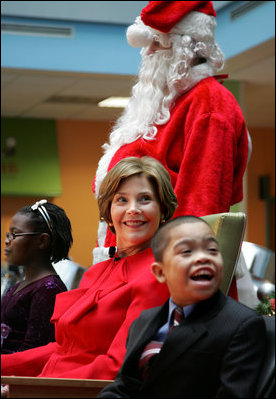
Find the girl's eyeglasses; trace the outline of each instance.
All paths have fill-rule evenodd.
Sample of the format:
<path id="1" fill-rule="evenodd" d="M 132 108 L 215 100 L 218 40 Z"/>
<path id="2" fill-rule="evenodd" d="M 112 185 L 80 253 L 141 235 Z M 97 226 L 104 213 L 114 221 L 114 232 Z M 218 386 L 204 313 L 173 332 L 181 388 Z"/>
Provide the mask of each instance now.
<path id="1" fill-rule="evenodd" d="M 6 233 L 6 238 L 10 241 L 14 240 L 15 238 L 19 236 L 32 235 L 38 235 L 42 233 L 38 232 L 32 232 L 20 233 L 8 232 L 10 233 Z"/>

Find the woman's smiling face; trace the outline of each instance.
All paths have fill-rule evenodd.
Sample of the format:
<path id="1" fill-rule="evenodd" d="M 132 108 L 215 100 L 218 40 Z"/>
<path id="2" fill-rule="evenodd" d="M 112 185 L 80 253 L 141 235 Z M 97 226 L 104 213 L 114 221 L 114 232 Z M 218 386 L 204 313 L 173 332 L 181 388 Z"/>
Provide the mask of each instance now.
<path id="1" fill-rule="evenodd" d="M 159 227 L 161 216 L 160 204 L 154 188 L 147 178 L 142 173 L 125 179 L 119 186 L 115 194 L 111 204 L 111 216 L 116 234 L 118 251 L 121 256 L 125 256 L 132 255 L 150 246 L 151 239 L 155 232 Z"/>

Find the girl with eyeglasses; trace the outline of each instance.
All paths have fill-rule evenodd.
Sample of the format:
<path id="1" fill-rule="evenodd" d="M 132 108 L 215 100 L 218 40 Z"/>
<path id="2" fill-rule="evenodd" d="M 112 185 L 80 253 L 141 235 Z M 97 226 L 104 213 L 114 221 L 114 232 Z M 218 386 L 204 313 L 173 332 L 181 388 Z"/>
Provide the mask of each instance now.
<path id="1" fill-rule="evenodd" d="M 32 206 L 26 206 L 19 210 L 12 218 L 10 222 L 10 231 L 6 234 L 5 247 L 4 251 L 7 263 L 14 266 L 23 266 L 25 277 L 9 289 L 2 299 L 1 308 L 1 353 L 8 354 L 25 350 L 47 344 L 55 340 L 54 326 L 50 321 L 54 307 L 56 295 L 68 290 L 56 272 L 52 264 L 68 257 L 69 250 L 72 244 L 71 223 L 63 209 L 45 200 L 41 200 Z"/>

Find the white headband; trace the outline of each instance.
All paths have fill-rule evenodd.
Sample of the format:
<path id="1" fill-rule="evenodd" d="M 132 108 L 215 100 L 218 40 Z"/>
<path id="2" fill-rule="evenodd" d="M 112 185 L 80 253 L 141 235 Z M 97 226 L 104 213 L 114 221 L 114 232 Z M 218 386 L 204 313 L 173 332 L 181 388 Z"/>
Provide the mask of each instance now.
<path id="1" fill-rule="evenodd" d="M 46 209 L 43 205 L 43 204 L 47 203 L 47 200 L 44 199 L 37 202 L 33 205 L 31 207 L 32 210 L 38 210 L 41 214 L 43 218 L 47 224 L 48 227 L 51 233 L 53 230 L 51 220 L 49 215 Z"/>

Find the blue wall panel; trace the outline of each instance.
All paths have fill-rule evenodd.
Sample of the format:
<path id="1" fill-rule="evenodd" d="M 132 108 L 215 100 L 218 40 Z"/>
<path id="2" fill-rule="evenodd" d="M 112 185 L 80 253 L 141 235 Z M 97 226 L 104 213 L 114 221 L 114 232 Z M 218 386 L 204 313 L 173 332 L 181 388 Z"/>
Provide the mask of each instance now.
<path id="1" fill-rule="evenodd" d="M 231 58 L 274 37 L 275 37 L 275 1 L 263 1 L 262 4 L 254 8 L 243 15 L 235 19 L 230 19 L 230 13 L 246 2 L 239 1 L 235 1 L 217 13 L 217 18 L 216 38 L 226 58 Z"/>
<path id="2" fill-rule="evenodd" d="M 125 34 L 127 26 L 115 24 L 93 23 L 25 18 L 3 16 L 2 22 L 35 24 L 40 25 L 52 25 L 62 27 L 72 27 L 74 33 L 72 37 L 55 37 L 1 33 L 1 67 L 13 68 L 88 73 L 117 74 L 136 74 L 139 68 L 140 60 L 140 49 L 132 48 L 127 42 Z M 231 3 L 217 12 L 217 20 L 216 39 L 227 59 L 233 57 L 263 42 L 275 37 L 275 1 L 265 1 L 259 6 L 236 19 L 231 20 L 230 12 L 246 2 L 237 1 Z"/>
<path id="3" fill-rule="evenodd" d="M 66 22 L 68 23 L 37 20 L 6 18 L 2 18 L 2 22 L 18 23 L 53 26 L 72 27 L 74 33 L 72 37 L 53 37 L 18 34 L 2 33 L 2 40 L 1 53 L 2 67 L 15 68 L 47 70 L 65 71 L 70 72 L 118 74 L 136 74 L 140 60 L 139 49 L 135 49 L 128 45 L 125 34 L 127 26 L 118 25 L 81 23 Z"/>

